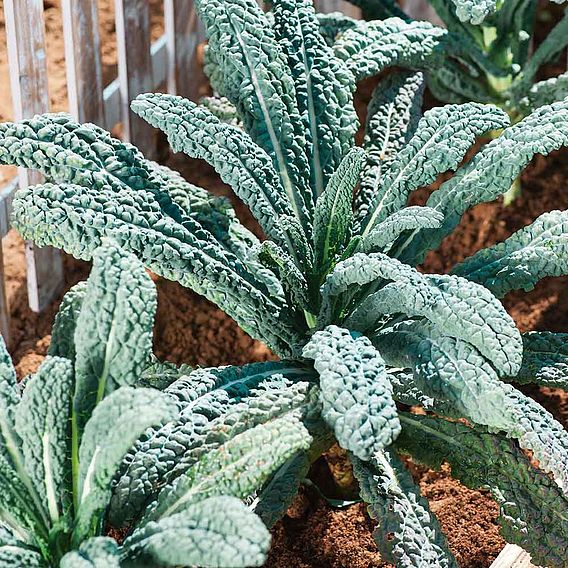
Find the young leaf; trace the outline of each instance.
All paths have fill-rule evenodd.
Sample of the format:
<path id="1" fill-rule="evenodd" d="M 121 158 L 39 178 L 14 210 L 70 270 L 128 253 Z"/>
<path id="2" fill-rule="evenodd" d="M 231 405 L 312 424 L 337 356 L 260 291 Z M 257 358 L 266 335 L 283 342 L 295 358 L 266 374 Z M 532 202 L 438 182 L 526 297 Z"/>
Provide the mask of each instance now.
<path id="1" fill-rule="evenodd" d="M 399 431 L 396 407 L 392 398 L 392 391 L 382 358 L 366 337 L 354 339 L 347 330 L 334 326 L 329 326 L 324 330 L 315 333 L 310 341 L 303 349 L 303 356 L 314 360 L 314 366 L 320 376 L 320 399 L 323 407 L 322 416 L 334 433 L 340 445 L 361 459 L 368 460 L 375 454 L 393 442 Z"/>
<path id="2" fill-rule="evenodd" d="M 57 357 L 48 357 L 42 364 L 36 374 L 27 381 L 21 401 L 16 410 L 15 422 L 18 433 L 22 441 L 22 449 L 26 470 L 37 492 L 40 497 L 53 524 L 69 512 L 72 505 L 72 489 L 70 453 L 71 447 L 71 414 L 72 400 L 75 382 L 73 364 L 70 360 Z"/>
<path id="3" fill-rule="evenodd" d="M 56 315 L 52 330 L 50 345 L 48 351 L 48 355 L 55 357 L 63 357 L 75 362 L 76 350 L 74 337 L 78 319 L 87 290 L 87 282 L 84 281 L 77 284 L 68 291 L 63 298 Z"/>
<path id="4" fill-rule="evenodd" d="M 368 106 L 363 146 L 367 153 L 367 161 L 362 176 L 360 188 L 355 197 L 356 218 L 360 221 L 366 217 L 370 204 L 384 182 L 385 173 L 388 172 L 397 155 L 408 142 L 416 130 L 422 111 L 422 97 L 425 85 L 423 73 L 400 72 L 392 74 L 380 82 L 374 91 Z"/>
<path id="5" fill-rule="evenodd" d="M 285 56 L 294 82 L 297 106 L 304 123 L 310 167 L 310 180 L 315 201 L 324 191 L 345 156 L 354 143 L 354 136 L 358 126 L 358 120 L 350 93 L 355 90 L 353 78 L 342 61 L 337 58 L 332 49 L 328 47 L 320 33 L 312 0 L 273 0 L 272 7 L 275 37 Z"/>
<path id="6" fill-rule="evenodd" d="M 522 289 L 526 291 L 532 290 L 540 279 L 552 276 L 561 276 L 568 273 L 568 211 L 553 211 L 542 215 L 533 223 L 523 228 L 499 244 L 483 249 L 454 267 L 452 273 L 462 276 L 472 281 L 480 283 L 498 297 L 504 297 L 510 290 Z"/>
<path id="7" fill-rule="evenodd" d="M 362 241 L 359 247 L 360 251 L 365 253 L 376 252 L 388 252 L 392 247 L 397 238 L 409 230 L 416 230 L 432 228 L 436 228 L 440 226 L 443 220 L 443 216 L 435 210 L 429 207 L 411 206 L 397 211 L 376 225 Z"/>
<path id="8" fill-rule="evenodd" d="M 156 308 L 156 290 L 140 261 L 111 242 L 106 243 L 93 254 L 93 267 L 77 321 L 74 337 L 76 354 L 75 370 L 76 376 L 76 385 L 74 401 L 74 411 L 80 428 L 86 423 L 94 406 L 106 396 L 121 386 L 134 385 L 148 362 L 148 355 L 152 350 L 154 316 Z"/>
<path id="9" fill-rule="evenodd" d="M 362 498 L 368 503 L 369 515 L 379 524 L 372 533 L 384 560 L 406 568 L 420 568 L 424 566 L 436 566 L 442 568 L 457 568 L 458 564 L 448 548 L 447 543 L 436 518 L 429 509 L 428 503 L 414 483 L 410 474 L 392 449 L 386 448 L 376 454 L 372 462 L 364 462 L 355 457 L 352 458 L 353 472 L 359 483 Z"/>
<path id="10" fill-rule="evenodd" d="M 325 190 L 317 200 L 314 218 L 314 239 L 315 261 L 314 271 L 319 275 L 325 274 L 333 264 L 338 255 L 342 250 L 350 235 L 352 220 L 352 204 L 354 188 L 358 182 L 366 152 L 359 148 L 353 148 L 343 160 L 331 178 Z"/>
<path id="11" fill-rule="evenodd" d="M 183 511 L 147 524 L 143 527 L 134 531 L 124 544 L 128 559 L 120 565 L 125 568 L 188 565 L 197 566 L 229 566 L 237 568 L 263 565 L 270 545 L 270 534 L 260 519 L 255 515 L 238 499 L 229 497 L 212 497 L 190 505 Z"/>
<path id="12" fill-rule="evenodd" d="M 482 23 L 488 15 L 494 12 L 496 8 L 497 2 L 496 0 L 452 0 L 456 8 L 456 16 L 463 22 L 468 22 L 474 25 L 478 25 Z"/>
<path id="13" fill-rule="evenodd" d="M 214 56 L 222 76 L 222 92 L 236 107 L 245 129 L 256 143 L 269 154 L 278 173 L 296 215 L 306 231 L 313 206 L 309 189 L 309 164 L 305 150 L 306 140 L 300 113 L 297 107 L 293 80 L 287 67 L 285 55 L 276 40 L 273 29 L 269 26 L 265 16 L 255 0 L 234 0 L 229 3 L 224 0 L 196 0 L 196 8 L 207 32 L 210 51 L 214 52 Z"/>

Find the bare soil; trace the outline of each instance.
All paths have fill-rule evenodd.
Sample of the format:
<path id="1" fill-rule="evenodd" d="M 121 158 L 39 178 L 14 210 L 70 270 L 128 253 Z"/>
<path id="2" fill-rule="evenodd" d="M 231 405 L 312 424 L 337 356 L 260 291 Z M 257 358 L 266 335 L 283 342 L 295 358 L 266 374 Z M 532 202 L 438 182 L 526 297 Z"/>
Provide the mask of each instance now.
<path id="1" fill-rule="evenodd" d="M 361 503 L 342 509 L 333 508 L 311 488 L 303 488 L 294 505 L 273 531 L 274 543 L 267 565 L 271 568 L 374 568 L 391 566 L 381 560 L 372 537 L 373 525 Z M 250 338 L 229 318 L 208 301 L 175 283 L 155 278 L 158 291 L 158 308 L 155 336 L 155 349 L 160 358 L 202 366 L 242 363 L 265 360 L 273 356 L 263 344 Z M 558 152 L 546 158 L 538 156 L 523 175 L 523 196 L 507 209 L 499 201 L 478 206 L 466 214 L 456 232 L 444 242 L 439 250 L 429 255 L 422 269 L 429 272 L 447 272 L 452 265 L 481 248 L 502 240 L 546 211 L 568 208 L 568 152 Z M 409 464 L 414 477 L 441 523 L 461 568 L 480 568 L 489 566 L 504 545 L 496 522 L 498 507 L 485 492 L 471 491 L 451 478 L 448 466 L 437 472 Z M 50 337 L 50 329 L 60 298 L 39 316 L 27 308 L 24 266 L 23 243 L 14 231 L 3 240 L 5 270 L 12 320 L 12 353 L 20 378 L 34 371 L 45 356 Z M 566 289 L 567 278 L 543 280 L 532 292 L 509 294 L 504 303 L 521 330 L 540 329 L 568 331 L 568 299 L 561 292 Z M 59 0 L 46 1 L 47 15 L 48 60 L 52 110 L 63 110 L 66 104 L 65 80 Z M 255 231 L 259 229 L 247 209 L 239 203 L 209 167 L 200 162 L 174 155 L 169 158 L 169 165 L 179 170 L 191 181 L 232 199 L 242 220 Z M 116 57 L 112 0 L 99 0 L 105 81 L 111 81 L 116 71 Z M 568 395 L 551 389 L 531 389 L 530 393 L 568 427 Z M 0 9 L 0 120 L 11 119 L 3 21 Z M 349 466 L 336 450 L 314 467 L 314 475 L 321 478 L 321 472 L 326 470 L 337 479 L 337 467 L 348 478 Z M 66 258 L 66 288 L 85 278 L 89 270 L 89 264 Z M 152 0 L 155 38 L 160 32 L 162 24 L 158 0 Z M 359 100 L 364 102 L 372 85 L 368 84 L 361 89 Z M 12 175 L 14 170 L 0 170 L 0 181 Z"/>

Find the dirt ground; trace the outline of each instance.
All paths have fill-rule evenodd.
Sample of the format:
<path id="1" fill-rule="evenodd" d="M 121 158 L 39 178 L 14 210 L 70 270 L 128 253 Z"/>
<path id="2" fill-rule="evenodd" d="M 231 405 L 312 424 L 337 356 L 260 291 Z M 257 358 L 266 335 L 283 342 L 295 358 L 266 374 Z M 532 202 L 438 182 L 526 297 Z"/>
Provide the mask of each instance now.
<path id="1" fill-rule="evenodd" d="M 356 504 L 343 509 L 334 509 L 310 488 L 303 488 L 293 507 L 273 531 L 274 543 L 267 566 L 271 568 L 375 568 L 390 566 L 381 560 L 372 537 L 373 523 L 366 514 L 364 505 Z M 242 332 L 234 322 L 208 301 L 174 283 L 157 278 L 158 310 L 155 334 L 155 351 L 161 358 L 203 366 L 252 362 L 273 357 L 268 349 Z M 507 209 L 499 201 L 478 206 L 466 214 L 457 231 L 441 245 L 440 250 L 429 255 L 423 268 L 428 272 L 447 272 L 453 264 L 483 247 L 500 241 L 547 210 L 568 208 L 568 152 L 558 152 L 547 158 L 537 157 L 523 176 L 523 196 Z M 498 508 L 486 493 L 467 489 L 451 477 L 448 467 L 439 472 L 412 466 L 412 472 L 437 517 L 462 568 L 481 568 L 489 566 L 504 545 L 496 523 Z M 12 353 L 20 378 L 34 371 L 45 355 L 50 338 L 49 334 L 58 301 L 41 315 L 33 314 L 27 307 L 24 267 L 23 244 L 17 234 L 11 232 L 3 241 L 7 287 L 12 319 Z M 568 331 L 568 300 L 565 293 L 567 278 L 543 280 L 532 292 L 509 294 L 504 303 L 521 330 L 540 329 Z M 59 1 L 45 1 L 51 105 L 53 110 L 66 109 L 65 77 Z M 213 171 L 199 162 L 172 155 L 168 162 L 194 183 L 234 199 L 228 187 L 221 183 Z M 99 1 L 105 82 L 112 80 L 116 71 L 112 0 Z M 531 393 L 568 427 L 568 397 L 560 391 L 534 389 Z M 3 20 L 0 20 L 0 120 L 11 119 Z M 66 288 L 88 276 L 89 264 L 66 258 Z M 151 0 L 155 38 L 161 33 L 160 0 Z M 254 229 L 254 223 L 245 207 L 235 201 L 240 217 Z M 333 460 L 320 462 L 315 469 L 326 469 Z M 13 171 L 1 170 L 0 177 L 8 177 Z M 369 94 L 363 88 L 359 99 L 365 100 Z"/>

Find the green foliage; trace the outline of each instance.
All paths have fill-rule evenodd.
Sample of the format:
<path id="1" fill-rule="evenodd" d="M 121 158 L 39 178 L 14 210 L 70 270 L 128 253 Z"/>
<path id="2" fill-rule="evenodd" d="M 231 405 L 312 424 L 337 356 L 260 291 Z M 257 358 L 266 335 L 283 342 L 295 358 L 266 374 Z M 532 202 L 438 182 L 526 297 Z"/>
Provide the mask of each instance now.
<path id="1" fill-rule="evenodd" d="M 568 12 L 551 30 L 547 36 L 531 55 L 530 50 L 538 20 L 535 16 L 538 4 L 537 0 L 504 0 L 500 2 L 493 0 L 429 0 L 432 6 L 447 29 L 445 43 L 468 45 L 469 49 L 459 49 L 459 55 L 449 49 L 448 56 L 442 61 L 426 60 L 430 88 L 438 100 L 453 103 L 462 103 L 470 101 L 489 102 L 499 105 L 510 113 L 513 119 L 518 120 L 541 106 L 562 100 L 568 96 L 568 83 L 565 73 L 555 78 L 536 82 L 537 73 L 543 65 L 555 63 L 568 44 Z M 363 9 L 363 15 L 370 23 L 357 25 L 363 34 L 373 35 L 375 27 L 386 24 L 372 20 L 384 20 L 397 15 L 409 26 L 423 26 L 424 22 L 414 22 L 399 9 L 394 13 L 391 0 L 347 0 Z M 336 21 L 322 19 L 330 45 L 342 49 L 347 26 L 342 20 Z M 552 0 L 561 5 L 564 0 Z M 425 40 L 416 38 L 416 42 Z"/>
<path id="2" fill-rule="evenodd" d="M 240 430 L 246 432 L 215 452 L 195 456 L 192 470 L 176 472 L 175 491 L 171 475 L 167 483 L 146 494 L 160 514 L 150 522 L 140 512 L 130 520 L 127 538 L 121 546 L 106 534 L 109 506 L 116 495 L 115 479 L 121 472 L 123 461 L 137 441 L 147 439 L 150 429 L 180 425 L 179 411 L 184 408 L 184 418 L 196 420 L 197 415 L 182 402 L 192 395 L 186 379 L 179 378 L 164 392 L 139 385 L 148 376 L 168 377 L 175 374 L 170 366 L 156 363 L 151 356 L 151 335 L 156 305 L 155 287 L 139 260 L 107 241 L 93 255 L 93 269 L 87 282 L 73 288 L 65 298 L 56 319 L 50 353 L 19 395 L 15 373 L 4 345 L 0 341 L 0 517 L 0 566 L 60 567 L 64 568 L 195 565 L 220 566 L 257 566 L 263 563 L 270 539 L 264 524 L 240 500 L 250 495 L 297 452 L 308 447 L 311 441 L 300 411 L 292 412 L 293 401 L 280 406 L 288 411 L 265 425 L 258 415 L 264 410 L 266 421 L 277 416 L 279 411 L 269 406 L 279 390 L 275 388 L 250 402 L 232 403 L 242 411 Z M 236 469 L 256 457 L 256 444 L 264 442 L 267 455 L 250 476 L 234 476 Z M 307 383 L 298 383 L 294 400 L 297 409 L 309 391 Z M 224 393 L 244 394 L 233 381 Z M 240 432 L 233 415 L 224 420 Z"/>
<path id="3" fill-rule="evenodd" d="M 250 501 L 268 525 L 283 513 L 313 459 L 335 439 L 352 453 L 363 496 L 380 522 L 376 538 L 383 553 L 401 566 L 455 565 L 436 521 L 396 454 L 407 451 L 433 466 L 447 459 L 467 484 L 490 487 L 500 505 L 504 535 L 550 566 L 563 566 L 558 554 L 568 547 L 568 531 L 562 518 L 568 502 L 568 433 L 543 408 L 509 384 L 514 381 L 564 385 L 565 355 L 561 336 L 523 337 L 497 298 L 516 288 L 529 289 L 541 278 L 566 274 L 564 213 L 547 213 L 505 241 L 465 260 L 449 275 L 424 274 L 415 267 L 455 228 L 469 207 L 500 197 L 535 154 L 546 154 L 568 143 L 568 100 L 540 107 L 513 126 L 502 108 L 473 102 L 432 109 L 421 117 L 422 73 L 393 72 L 377 86 L 367 118 L 362 149 L 355 146 L 354 88 L 358 79 L 394 67 L 496 73 L 496 63 L 485 60 L 474 25 L 471 38 L 398 17 L 366 24 L 339 17 L 317 17 L 309 1 L 274 0 L 268 16 L 251 0 L 199 0 L 195 3 L 209 35 L 207 69 L 221 98 L 199 105 L 172 95 L 143 94 L 131 105 L 136 112 L 165 132 L 174 148 L 208 161 L 257 217 L 268 239 L 261 243 L 240 225 L 229 207 L 95 127 L 78 125 L 58 114 L 0 126 L 0 162 L 40 168 L 48 182 L 19 192 L 14 201 L 14 223 L 25 236 L 89 259 L 104 237 L 111 237 L 156 273 L 180 282 L 220 305 L 246 332 L 272 346 L 281 362 L 179 372 L 148 361 L 152 371 L 141 382 L 162 385 L 179 406 L 179 418 L 144 432 L 121 463 L 109 498 L 105 474 L 90 510 L 99 515 L 99 503 L 110 500 L 107 518 L 116 526 L 137 526 L 121 548 L 139 564 L 192 562 L 197 526 L 211 541 L 210 549 L 230 556 L 234 565 L 242 563 L 241 550 L 258 563 L 264 544 L 256 518 L 248 516 L 237 536 L 229 526 L 220 541 L 216 515 L 222 494 Z M 68 318 L 56 324 L 63 354 L 82 362 L 68 337 L 82 314 L 66 303 Z M 102 394 L 122 379 L 114 372 L 101 382 L 100 357 L 93 348 L 90 380 Z M 415 192 L 453 170 L 431 193 L 425 206 L 406 207 Z M 396 409 L 398 404 L 419 405 L 438 416 L 424 420 Z M 495 138 L 461 164 L 478 137 L 490 131 Z M 490 6 L 484 3 L 479 12 L 461 3 L 459 13 L 477 21 Z M 193 530 L 181 530 L 185 518 L 204 513 Z M 537 539 L 559 518 L 546 537 L 557 543 L 555 551 Z M 460 23 L 454 4 L 438 2 L 456 23 Z M 178 549 L 169 544 L 178 534 L 188 538 Z M 99 535 L 80 526 L 77 539 Z M 105 326 L 98 339 L 113 348 Z M 77 301 L 88 304 L 84 288 L 77 288 Z M 539 464 L 528 463 L 521 450 L 530 451 Z M 8 397 L 0 408 L 7 416 L 11 403 Z M 91 462 L 96 444 L 84 447 Z M 452 423 L 449 418 L 467 419 L 468 426 Z M 239 507 L 226 505 L 228 519 Z M 109 300 L 128 312 L 128 303 Z"/>

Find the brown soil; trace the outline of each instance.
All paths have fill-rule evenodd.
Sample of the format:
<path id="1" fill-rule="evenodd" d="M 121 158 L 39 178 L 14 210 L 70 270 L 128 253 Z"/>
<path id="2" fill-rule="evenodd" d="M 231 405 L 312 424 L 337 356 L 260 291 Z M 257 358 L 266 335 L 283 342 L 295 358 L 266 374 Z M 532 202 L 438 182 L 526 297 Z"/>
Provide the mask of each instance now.
<path id="1" fill-rule="evenodd" d="M 364 505 L 356 504 L 344 509 L 334 509 L 311 489 L 303 488 L 293 507 L 273 531 L 274 543 L 267 566 L 271 568 L 376 568 L 390 565 L 381 561 L 372 537 L 373 523 L 366 514 Z M 158 308 L 154 348 L 159 356 L 173 361 L 202 365 L 238 364 L 267 359 L 272 355 L 261 343 L 250 338 L 228 317 L 206 300 L 174 283 L 157 278 Z M 428 257 L 424 267 L 426 271 L 445 272 L 455 263 L 483 247 L 501 240 L 545 211 L 568 208 L 568 194 L 565 187 L 568 176 L 568 152 L 559 152 L 547 158 L 538 157 L 523 176 L 524 195 L 510 207 L 505 208 L 498 202 L 478 206 L 466 214 L 457 231 L 443 243 L 441 249 Z M 497 506 L 485 493 L 469 490 L 451 478 L 448 467 L 438 473 L 412 465 L 412 473 L 441 524 L 461 567 L 475 568 L 488 567 L 504 545 L 496 524 Z M 20 378 L 34 371 L 46 354 L 52 321 L 58 305 L 57 300 L 41 315 L 34 314 L 27 308 L 24 267 L 23 242 L 12 231 L 4 240 L 5 270 L 12 320 L 12 353 Z M 521 329 L 549 329 L 568 332 L 568 301 L 561 292 L 567 279 L 547 279 L 528 294 L 515 293 L 506 298 L 505 305 Z M 46 1 L 51 104 L 54 110 L 65 109 L 66 99 L 59 1 Z M 192 181 L 235 201 L 229 189 L 203 163 L 184 159 L 176 155 L 167 162 Z M 105 81 L 111 81 L 116 70 L 112 0 L 99 0 Z M 532 389 L 530 393 L 568 427 L 568 395 L 549 389 Z M 0 51 L 0 121 L 11 117 L 5 52 Z M 328 468 L 335 479 L 350 480 L 349 472 L 340 456 L 333 454 L 313 470 Z M 88 275 L 88 264 L 67 258 L 66 263 L 66 289 Z M 235 202 L 240 217 L 252 230 L 259 231 L 247 209 Z M 153 35 L 159 33 L 161 21 L 157 0 L 152 0 L 154 26 Z M 4 29 L 0 10 L 0 50 L 4 47 Z M 368 100 L 370 84 L 358 94 L 361 101 Z M 0 169 L 0 183 L 11 173 Z"/>

